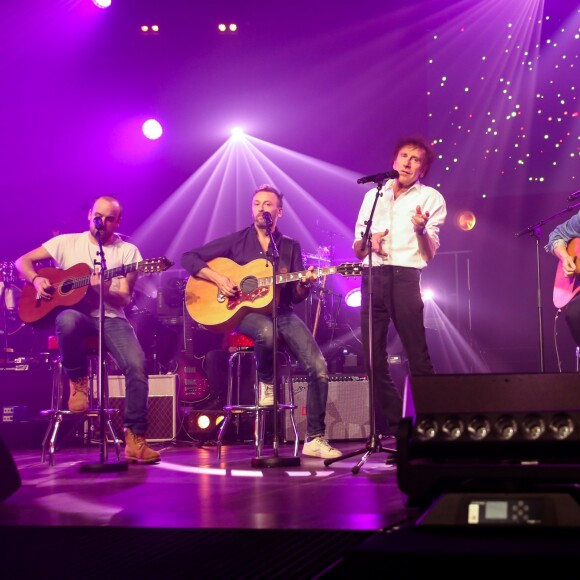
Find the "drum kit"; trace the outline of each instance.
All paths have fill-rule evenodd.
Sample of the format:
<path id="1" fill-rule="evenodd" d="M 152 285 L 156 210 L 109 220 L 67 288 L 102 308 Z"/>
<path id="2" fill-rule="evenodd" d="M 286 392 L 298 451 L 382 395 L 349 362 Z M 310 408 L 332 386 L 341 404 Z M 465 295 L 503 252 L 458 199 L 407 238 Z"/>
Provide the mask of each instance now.
<path id="1" fill-rule="evenodd" d="M 334 292 L 327 288 L 327 277 L 323 276 L 318 278 L 312 286 L 310 294 L 306 302 L 306 308 L 304 316 L 306 323 L 315 337 L 321 338 L 317 335 L 323 321 L 324 327 L 331 330 L 331 339 L 337 324 L 337 320 L 342 300 L 342 295 Z M 334 250 L 333 245 L 328 246 L 319 246 L 317 253 L 303 253 L 302 256 L 305 268 L 312 266 L 315 268 L 324 268 L 332 265 Z"/>

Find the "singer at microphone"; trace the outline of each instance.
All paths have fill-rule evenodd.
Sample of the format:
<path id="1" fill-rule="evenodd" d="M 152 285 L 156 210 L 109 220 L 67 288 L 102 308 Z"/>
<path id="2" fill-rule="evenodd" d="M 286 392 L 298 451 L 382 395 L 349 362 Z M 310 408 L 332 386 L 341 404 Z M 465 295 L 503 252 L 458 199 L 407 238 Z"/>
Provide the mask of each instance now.
<path id="1" fill-rule="evenodd" d="M 391 170 L 389 171 L 359 178 L 357 181 L 357 184 L 364 184 L 370 182 L 381 183 L 387 180 L 392 179 L 397 179 L 399 176 L 399 172 L 396 170 Z"/>
<path id="2" fill-rule="evenodd" d="M 273 224 L 273 220 L 271 214 L 268 212 L 264 211 L 262 215 L 265 225 L 269 228 L 271 228 Z"/>
<path id="3" fill-rule="evenodd" d="M 580 198 L 580 190 L 579 190 L 575 192 L 568 197 L 568 201 L 574 201 L 579 198 Z"/>

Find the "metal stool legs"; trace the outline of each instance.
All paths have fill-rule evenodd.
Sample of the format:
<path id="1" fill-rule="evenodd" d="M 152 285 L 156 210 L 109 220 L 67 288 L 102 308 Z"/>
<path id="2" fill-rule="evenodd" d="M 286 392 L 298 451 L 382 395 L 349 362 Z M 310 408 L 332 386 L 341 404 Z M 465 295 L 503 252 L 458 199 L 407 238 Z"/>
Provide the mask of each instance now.
<path id="1" fill-rule="evenodd" d="M 98 419 L 100 412 L 99 406 L 92 404 L 95 399 L 93 390 L 95 366 L 91 360 L 89 367 L 89 409 L 82 413 L 73 413 L 67 409 L 61 408 L 67 404 L 63 400 L 64 371 L 62 365 L 61 357 L 59 356 L 53 362 L 51 409 L 39 411 L 41 415 L 50 418 L 42 443 L 42 450 L 41 461 L 45 463 L 48 455 L 49 465 L 53 466 L 55 457 L 57 436 L 61 425 L 65 417 L 74 417 L 77 421 L 72 427 L 73 432 L 83 422 L 90 420 Z M 121 443 L 114 430 L 111 416 L 119 411 L 115 409 L 106 409 L 107 417 L 107 429 L 115 446 L 116 456 L 119 461 L 121 457 Z M 86 438 L 91 441 L 90 432 Z"/>
<path id="2" fill-rule="evenodd" d="M 260 394 L 259 381 L 256 371 L 254 379 L 254 404 L 241 404 L 240 381 L 241 358 L 249 355 L 254 357 L 254 348 L 242 348 L 230 354 L 228 369 L 228 385 L 226 405 L 224 406 L 225 416 L 219 431 L 217 442 L 217 458 L 221 459 L 221 449 L 223 438 L 232 418 L 244 413 L 254 413 L 254 445 L 256 457 L 262 456 L 265 434 L 265 427 L 267 414 L 274 411 L 274 406 L 263 406 L 259 405 Z M 284 357 L 287 373 L 286 380 L 282 381 L 282 388 L 276 409 L 280 413 L 285 411 L 289 412 L 290 421 L 295 434 L 294 443 L 294 456 L 298 456 L 298 444 L 299 440 L 296 422 L 294 416 L 295 402 L 292 381 L 291 361 L 287 351 L 279 350 L 278 355 Z"/>

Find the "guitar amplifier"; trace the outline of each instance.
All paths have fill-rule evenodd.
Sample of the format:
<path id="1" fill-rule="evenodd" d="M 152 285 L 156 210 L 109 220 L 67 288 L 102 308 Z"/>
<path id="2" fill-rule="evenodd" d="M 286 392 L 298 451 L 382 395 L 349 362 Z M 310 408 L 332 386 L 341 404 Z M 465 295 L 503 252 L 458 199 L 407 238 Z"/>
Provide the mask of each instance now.
<path id="1" fill-rule="evenodd" d="M 326 436 L 331 440 L 367 439 L 370 435 L 369 394 L 369 385 L 368 380 L 365 376 L 353 375 L 330 375 L 329 388 L 326 412 Z M 304 440 L 306 432 L 306 403 L 307 383 L 305 377 L 293 377 L 294 397 L 294 402 L 297 406 L 294 414 L 300 441 Z M 294 433 L 288 414 L 285 414 L 284 436 L 286 441 L 294 441 Z"/>
<path id="2" fill-rule="evenodd" d="M 173 440 L 176 436 L 176 375 L 149 375 L 148 421 L 147 440 L 151 442 Z M 119 438 L 123 438 L 123 414 L 125 398 L 125 376 L 108 376 L 109 390 L 109 408 L 120 410 L 112 418 L 112 422 L 115 433 Z"/>

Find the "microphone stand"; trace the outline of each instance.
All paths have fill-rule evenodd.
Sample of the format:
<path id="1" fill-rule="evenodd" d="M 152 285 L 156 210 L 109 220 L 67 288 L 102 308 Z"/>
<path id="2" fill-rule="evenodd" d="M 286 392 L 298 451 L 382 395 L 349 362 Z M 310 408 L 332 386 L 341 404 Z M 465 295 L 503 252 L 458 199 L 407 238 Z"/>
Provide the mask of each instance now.
<path id="1" fill-rule="evenodd" d="M 99 417 L 99 424 L 101 441 L 100 454 L 100 462 L 92 464 L 83 464 L 79 469 L 80 472 L 102 473 L 119 472 L 128 470 L 128 463 L 123 461 L 111 462 L 107 462 L 108 456 L 107 438 L 106 435 L 108 396 L 108 382 L 106 370 L 106 362 L 104 346 L 104 323 L 105 319 L 104 296 L 104 289 L 105 273 L 107 269 L 105 256 L 102 241 L 101 227 L 97 227 L 96 235 L 99 247 L 98 255 L 101 260 L 100 265 L 101 265 L 99 282 L 100 286 L 99 290 L 99 315 L 98 344 L 98 361 L 97 382 L 100 402 Z M 95 260 L 95 266 L 99 262 Z"/>
<path id="2" fill-rule="evenodd" d="M 538 317 L 539 346 L 540 368 L 540 372 L 544 373 L 544 348 L 543 325 L 543 315 L 541 278 L 540 257 L 540 252 L 539 239 L 541 235 L 541 227 L 545 224 L 564 214 L 574 210 L 580 205 L 580 201 L 577 204 L 571 205 L 557 213 L 533 225 L 530 226 L 515 234 L 516 238 L 526 234 L 534 237 L 536 241 L 536 259 L 537 281 L 537 295 Z"/>
<path id="3" fill-rule="evenodd" d="M 370 371 L 368 376 L 369 390 L 369 414 L 370 436 L 366 443 L 365 447 L 338 457 L 324 460 L 324 465 L 328 466 L 335 462 L 350 458 L 357 455 L 363 454 L 360 460 L 352 469 L 352 473 L 356 475 L 367 460 L 373 453 L 384 452 L 396 456 L 396 450 L 382 447 L 381 441 L 376 432 L 375 422 L 374 401 L 374 380 L 373 375 L 374 371 L 373 358 L 373 297 L 372 236 L 371 230 L 373 217 L 379 197 L 382 196 L 382 188 L 384 184 L 384 179 L 377 182 L 377 190 L 375 198 L 369 218 L 366 222 L 366 229 L 361 235 L 362 242 L 361 249 L 363 253 L 368 244 L 368 293 L 369 297 L 368 312 L 368 367 Z"/>
<path id="4" fill-rule="evenodd" d="M 273 303 L 272 314 L 273 336 L 273 416 L 273 446 L 274 456 L 264 456 L 251 458 L 251 466 L 260 468 L 267 467 L 284 467 L 300 465 L 300 457 L 279 457 L 278 414 L 278 399 L 277 395 L 278 387 L 277 358 L 278 349 L 277 328 L 278 305 L 277 302 L 277 282 L 278 264 L 280 255 L 272 234 L 271 227 L 272 223 L 271 220 L 265 220 L 268 235 L 270 239 L 268 254 L 270 254 L 273 268 L 272 281 L 273 279 L 272 289 Z M 257 414 L 263 411 L 258 409 Z M 259 432 L 255 435 L 260 436 Z"/>

